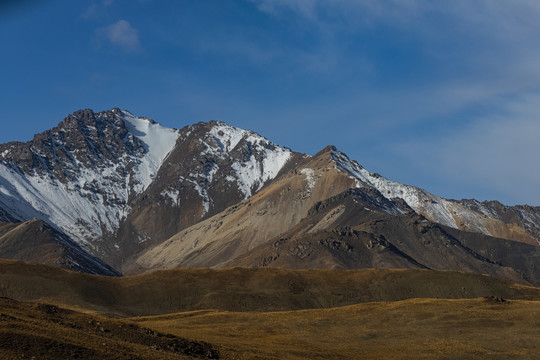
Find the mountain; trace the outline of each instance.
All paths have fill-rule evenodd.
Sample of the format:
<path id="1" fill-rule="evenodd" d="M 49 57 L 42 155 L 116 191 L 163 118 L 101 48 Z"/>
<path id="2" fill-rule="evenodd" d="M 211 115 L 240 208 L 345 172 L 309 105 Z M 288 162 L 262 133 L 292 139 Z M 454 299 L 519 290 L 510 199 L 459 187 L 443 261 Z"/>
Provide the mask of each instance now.
<path id="1" fill-rule="evenodd" d="M 99 241 L 106 233 L 113 233 L 129 212 L 129 201 L 146 189 L 178 137 L 177 131 L 165 128 L 147 119 L 135 117 L 118 109 L 96 114 L 90 110 L 79 111 L 69 116 L 55 128 L 35 136 L 32 141 L 25 143 L 8 143 L 0 146 L 0 206 L 15 219 L 24 221 L 34 217 L 44 220 L 60 229 L 90 250 L 99 253 Z"/>
<path id="2" fill-rule="evenodd" d="M 215 121 L 190 125 L 179 130 L 167 128 L 152 120 L 117 109 L 96 113 L 89 109 L 74 112 L 52 129 L 36 136 L 27 143 L 14 142 L 0 145 L 0 221 L 15 224 L 38 219 L 76 246 L 87 257 L 98 258 L 125 274 L 180 267 L 271 266 L 294 268 L 354 268 L 368 267 L 455 270 L 489 274 L 528 284 L 540 284 L 540 275 L 535 265 L 540 255 L 540 207 L 503 205 L 495 201 L 447 200 L 418 188 L 389 180 L 366 169 L 333 146 L 328 146 L 312 157 L 275 144 L 254 132 Z M 15 247 L 38 247 L 50 240 L 36 235 L 37 245 L 23 238 L 8 242 Z M 17 259 L 44 262 L 40 257 L 20 255 Z"/>
<path id="3" fill-rule="evenodd" d="M 332 157 L 339 169 L 350 174 L 357 182 L 357 186 L 366 186 L 375 188 L 383 194 L 387 199 L 402 199 L 416 212 L 433 221 L 452 228 L 520 241 L 536 245 L 540 245 L 540 207 L 522 206 L 507 207 L 495 201 L 487 202 L 479 202 L 475 200 L 449 200 L 433 195 L 422 189 L 389 180 L 375 173 L 370 172 L 338 150 L 334 148 Z"/>
<path id="4" fill-rule="evenodd" d="M 214 215 L 239 202 L 252 196 L 269 182 L 301 159 L 302 155 L 283 147 L 278 146 L 254 132 L 233 127 L 221 122 L 212 121 L 208 123 L 198 123 L 180 130 L 176 145 L 171 151 L 148 188 L 130 203 L 131 210 L 126 219 L 119 227 L 116 243 L 123 249 L 122 258 L 116 259 L 115 263 L 119 263 L 132 254 L 168 239 L 184 229 Z"/>
<path id="5" fill-rule="evenodd" d="M 87 109 L 71 114 L 55 128 L 35 136 L 32 141 L 25 143 L 14 142 L 0 145 L 0 221 L 24 221 L 34 218 L 43 220 L 70 237 L 83 248 L 115 266 L 119 266 L 125 257 L 155 242 L 166 239 L 178 231 L 251 195 L 279 173 L 284 164 L 299 156 L 288 149 L 275 145 L 266 139 L 250 131 L 238 129 L 219 122 L 201 123 L 179 130 L 166 128 L 147 118 L 136 117 L 128 112 L 117 109 L 96 113 Z"/>
<path id="6" fill-rule="evenodd" d="M 224 212 L 190 227 L 158 245 L 143 252 L 122 270 L 128 273 L 185 266 L 191 267 L 210 266 L 218 267 L 241 266 L 255 267 L 268 266 L 295 269 L 318 268 L 418 268 L 474 272 L 493 275 L 528 284 L 540 284 L 540 271 L 533 265 L 540 260 L 540 248 L 537 243 L 501 239 L 462 230 L 434 222 L 413 210 L 412 206 L 432 218 L 441 217 L 443 213 L 431 199 L 426 207 L 420 208 L 415 200 L 424 196 L 446 205 L 455 203 L 434 196 L 420 189 L 393 182 L 366 171 L 333 147 L 328 147 L 311 158 L 306 158 L 298 168 L 282 176 L 251 198 L 228 209 Z M 406 194 L 400 198 L 388 196 L 388 188 L 392 189 L 392 194 Z M 484 216 L 485 221 L 503 221 Z M 479 215 L 475 213 L 470 217 L 476 221 Z M 440 211 L 425 211 L 433 208 Z"/>
<path id="7" fill-rule="evenodd" d="M 331 148 L 327 148 L 313 157 L 304 157 L 296 168 L 283 174 L 253 196 L 223 211 L 180 232 L 164 242 L 145 251 L 123 269 L 129 273 L 143 269 L 160 269 L 181 266 L 197 267 L 204 266 L 222 266 L 228 261 L 280 234 L 289 230 L 309 215 L 310 209 L 320 201 L 337 195 L 354 187 L 356 181 L 345 173 L 334 167 L 331 162 Z M 387 199 L 375 190 L 370 193 L 365 191 L 366 198 L 373 204 L 369 206 L 379 214 L 396 215 L 406 211 L 403 206 Z M 370 219 L 374 217 L 370 212 L 365 219 Z M 333 221 L 328 221 L 327 225 L 331 225 Z"/>

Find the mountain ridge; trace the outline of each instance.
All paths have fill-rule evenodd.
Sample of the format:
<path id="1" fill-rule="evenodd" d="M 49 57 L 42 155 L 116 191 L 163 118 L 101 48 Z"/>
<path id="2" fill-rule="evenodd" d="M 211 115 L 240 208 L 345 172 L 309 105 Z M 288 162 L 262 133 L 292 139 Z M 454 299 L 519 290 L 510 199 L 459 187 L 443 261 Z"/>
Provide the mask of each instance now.
<path id="1" fill-rule="evenodd" d="M 468 234 L 479 234 L 508 240 L 517 257 L 529 257 L 515 242 L 527 244 L 536 249 L 540 244 L 540 208 L 525 205 L 509 207 L 494 201 L 448 200 L 416 187 L 399 183 L 369 171 L 332 145 L 311 156 L 277 145 L 255 132 L 238 128 L 219 121 L 201 122 L 178 129 L 167 128 L 152 120 L 116 108 L 96 113 L 89 109 L 77 111 L 64 119 L 57 127 L 34 136 L 32 141 L 0 144 L 0 222 L 23 222 L 37 217 L 68 237 L 83 250 L 122 271 L 137 272 L 180 266 L 222 266 L 302 224 L 318 219 L 316 224 L 305 225 L 295 237 L 318 232 L 330 234 L 341 224 L 356 227 L 373 220 L 395 217 L 411 212 L 423 216 L 428 220 Z M 350 198 L 341 200 L 319 217 L 317 207 L 340 194 Z M 498 242 L 484 237 L 486 249 Z M 412 260 L 419 254 L 406 253 Z M 419 232 L 416 241 L 427 235 Z M 329 257 L 320 264 L 332 263 Z M 493 248 L 499 259 L 502 253 Z"/>

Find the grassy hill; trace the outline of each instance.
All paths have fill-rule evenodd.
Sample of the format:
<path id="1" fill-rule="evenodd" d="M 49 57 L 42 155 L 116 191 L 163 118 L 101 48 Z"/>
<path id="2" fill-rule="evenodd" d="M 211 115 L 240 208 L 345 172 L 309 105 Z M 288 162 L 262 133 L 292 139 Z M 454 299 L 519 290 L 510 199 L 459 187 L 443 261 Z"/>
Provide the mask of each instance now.
<path id="1" fill-rule="evenodd" d="M 493 296 L 509 299 L 530 300 L 540 300 L 540 289 L 519 285 L 486 276 L 466 273 L 420 270 L 375 270 L 371 269 L 353 270 L 289 270 L 268 268 L 188 269 L 165 270 L 137 276 L 118 278 L 90 275 L 42 265 L 5 260 L 0 260 L 0 295 L 22 301 L 33 301 L 49 303 L 80 310 L 121 317 L 155 315 L 197 310 L 214 309 L 232 311 L 278 311 L 331 308 L 367 302 L 394 301 L 416 298 L 460 299 Z"/>

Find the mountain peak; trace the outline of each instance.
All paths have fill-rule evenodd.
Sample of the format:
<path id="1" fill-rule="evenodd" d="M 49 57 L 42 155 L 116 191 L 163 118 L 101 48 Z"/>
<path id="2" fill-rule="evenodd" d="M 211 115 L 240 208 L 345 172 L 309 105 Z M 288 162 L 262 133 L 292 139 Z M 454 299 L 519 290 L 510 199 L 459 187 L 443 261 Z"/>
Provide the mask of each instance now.
<path id="1" fill-rule="evenodd" d="M 12 218 L 23 220 L 35 217 L 57 225 L 81 243 L 115 231 L 120 221 L 128 215 L 130 199 L 143 192 L 150 184 L 165 158 L 174 146 L 179 135 L 178 131 L 166 128 L 149 119 L 136 117 L 129 112 L 115 108 L 97 113 L 90 109 L 79 110 L 69 115 L 54 128 L 36 135 L 31 142 L 0 145 L 0 155 L 8 151 L 8 155 L 0 160 L 0 203 L 10 204 Z"/>

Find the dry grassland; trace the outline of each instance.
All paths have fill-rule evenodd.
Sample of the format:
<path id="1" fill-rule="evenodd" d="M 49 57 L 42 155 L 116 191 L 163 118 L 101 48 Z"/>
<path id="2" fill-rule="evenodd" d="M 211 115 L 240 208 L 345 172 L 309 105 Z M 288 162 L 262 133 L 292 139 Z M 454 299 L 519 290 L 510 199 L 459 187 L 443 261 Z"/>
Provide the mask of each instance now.
<path id="1" fill-rule="evenodd" d="M 540 302 L 520 301 L 499 302 L 493 299 L 449 300 L 413 299 L 398 302 L 369 303 L 331 309 L 260 313 L 254 312 L 247 313 L 215 311 L 202 311 L 155 317 L 133 319 L 142 326 L 181 336 L 194 338 L 220 346 L 222 355 L 230 359 L 445 359 L 540 359 Z"/>
<path id="2" fill-rule="evenodd" d="M 300 271 L 273 269 L 178 269 L 124 278 L 94 276 L 46 266 L 13 261 L 0 260 L 0 295 L 13 299 L 0 298 L 0 359 L 184 359 L 189 351 L 188 358 L 216 350 L 223 359 L 533 359 L 540 360 L 540 288 L 528 287 L 481 275 L 423 270 L 308 270 Z"/>

